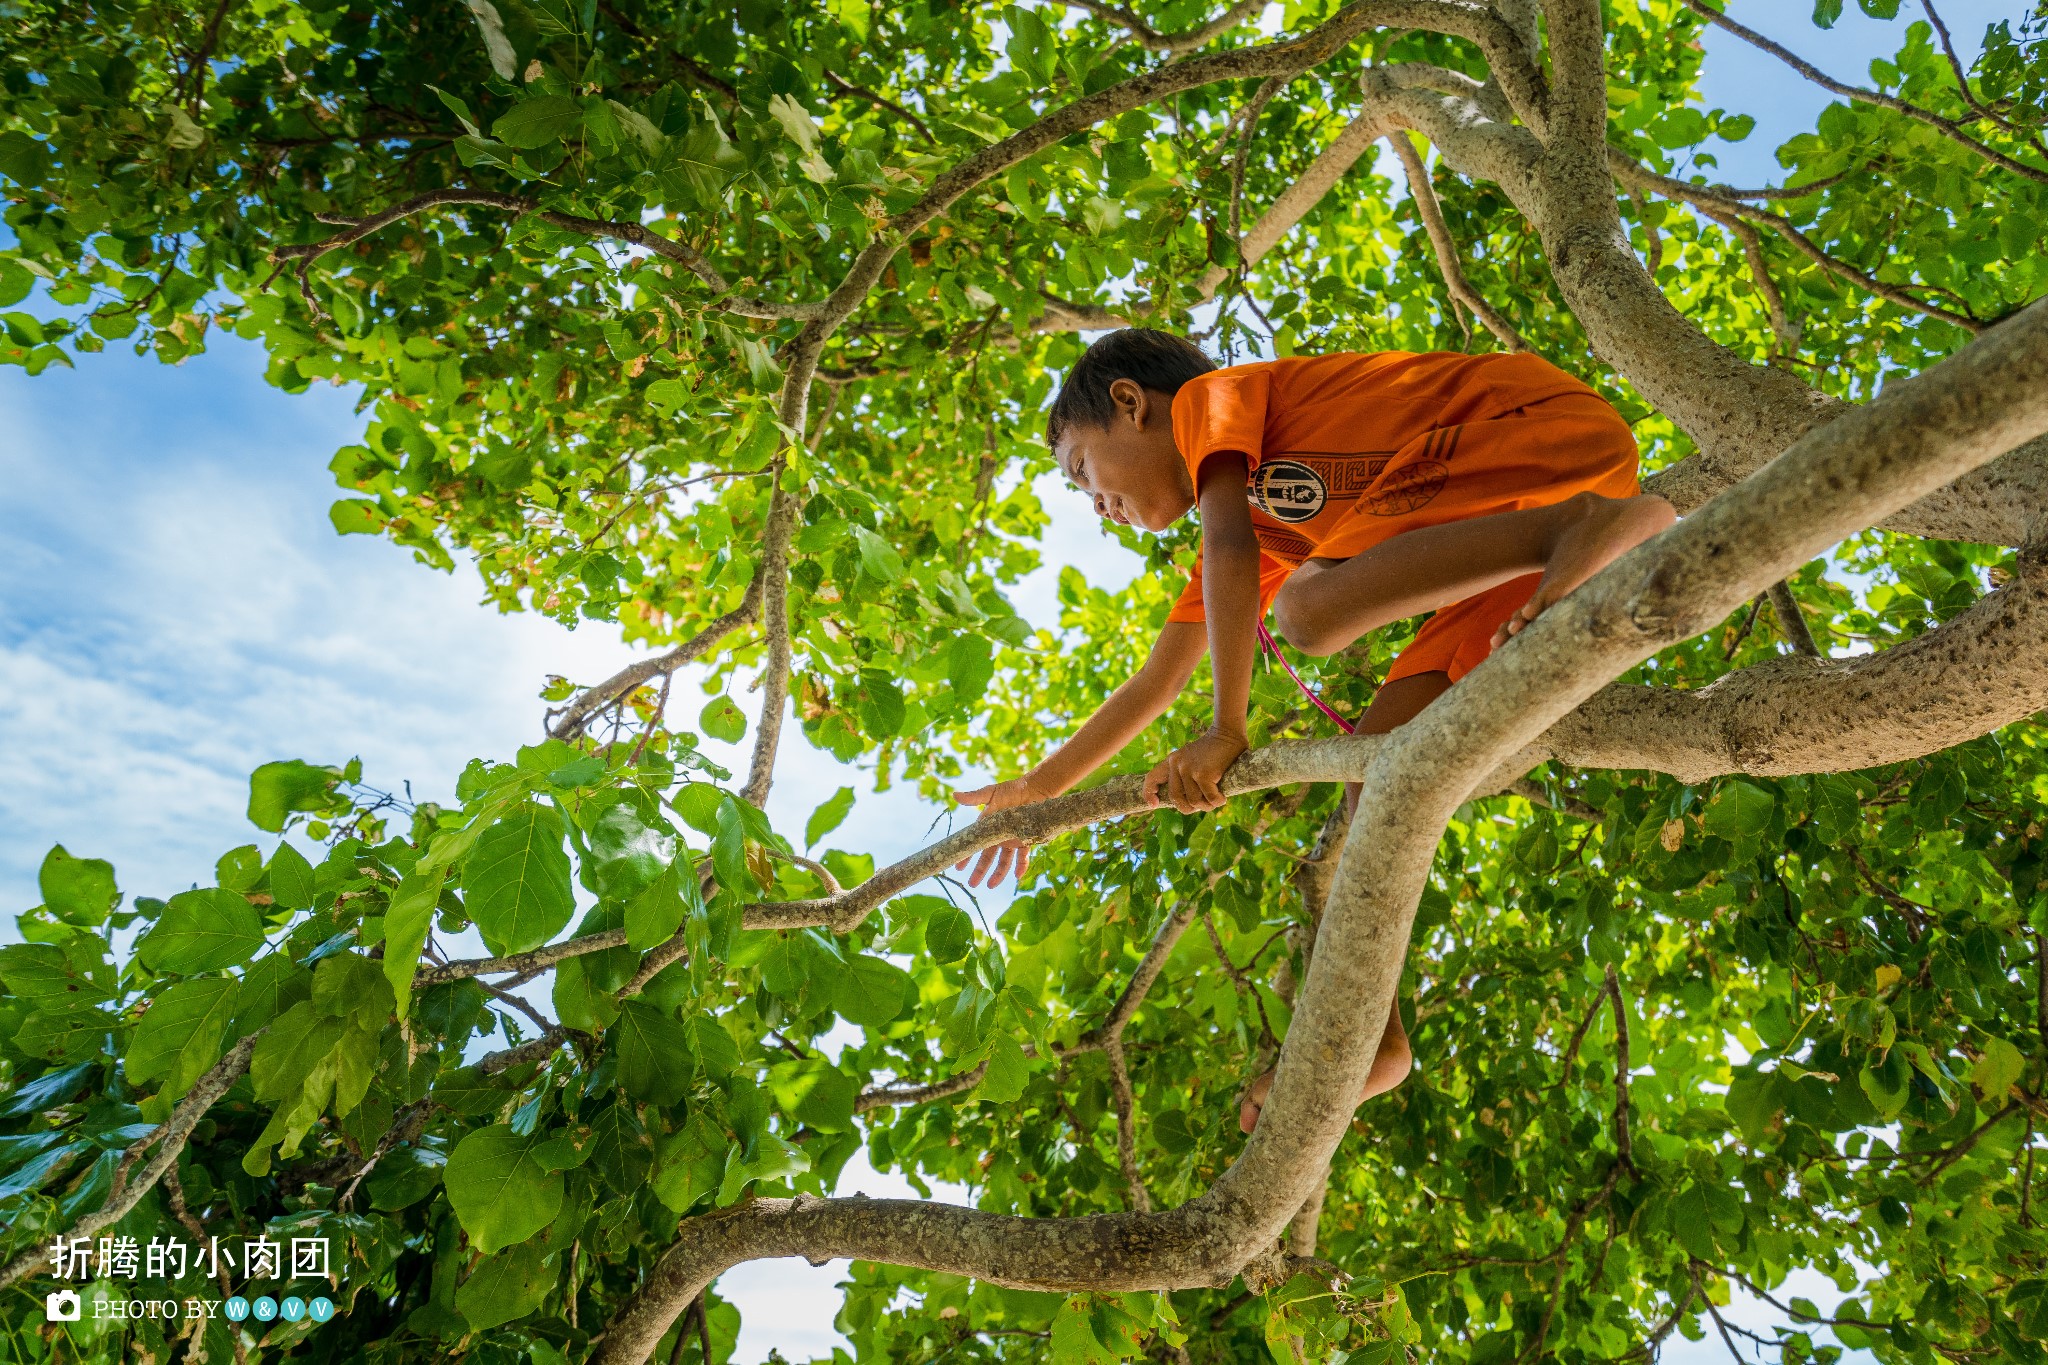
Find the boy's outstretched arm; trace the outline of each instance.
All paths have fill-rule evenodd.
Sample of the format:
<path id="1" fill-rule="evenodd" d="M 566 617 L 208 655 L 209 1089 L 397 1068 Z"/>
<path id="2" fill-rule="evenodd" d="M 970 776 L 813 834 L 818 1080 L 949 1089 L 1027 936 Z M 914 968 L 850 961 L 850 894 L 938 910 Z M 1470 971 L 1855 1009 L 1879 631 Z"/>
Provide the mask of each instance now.
<path id="1" fill-rule="evenodd" d="M 1203 598 L 1215 690 L 1213 723 L 1203 735 L 1176 750 L 1146 776 L 1147 803 L 1157 806 L 1161 796 L 1181 812 L 1215 809 L 1226 801 L 1219 787 L 1222 774 L 1248 747 L 1246 720 L 1260 606 L 1259 582 L 1260 548 L 1254 535 L 1245 488 L 1249 470 L 1245 454 L 1219 451 L 1202 462 L 1198 492 L 1202 528 Z"/>
<path id="2" fill-rule="evenodd" d="M 983 816 L 1062 794 L 1118 752 L 1172 705 L 1194 672 L 1206 647 L 1206 628 L 1198 622 L 1166 622 L 1141 669 L 1111 694 L 1069 741 L 1025 775 L 987 787 L 954 793 L 955 801 L 983 807 Z M 1021 881 L 1029 845 L 1014 839 L 983 850 L 968 881 L 979 887 L 985 875 L 991 888 L 1012 872 Z M 963 859 L 955 868 L 965 867 L 969 859 Z"/>

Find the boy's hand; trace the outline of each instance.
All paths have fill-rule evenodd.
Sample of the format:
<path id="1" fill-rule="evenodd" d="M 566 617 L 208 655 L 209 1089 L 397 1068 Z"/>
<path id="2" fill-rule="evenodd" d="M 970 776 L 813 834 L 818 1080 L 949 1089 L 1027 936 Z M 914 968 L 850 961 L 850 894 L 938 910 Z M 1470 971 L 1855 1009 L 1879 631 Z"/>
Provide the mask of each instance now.
<path id="1" fill-rule="evenodd" d="M 954 791 L 953 798 L 961 804 L 982 807 L 982 818 L 996 812 L 1044 800 L 1048 794 L 1038 791 L 1027 777 L 1019 777 L 990 786 L 968 791 Z M 982 850 L 968 883 L 977 888 L 993 866 L 993 875 L 988 877 L 987 886 L 993 888 L 1012 872 L 1019 884 L 1024 874 L 1030 845 L 1023 840 L 1011 839 Z M 974 854 L 954 864 L 955 870 L 965 868 Z"/>
<path id="2" fill-rule="evenodd" d="M 1144 791 L 1148 806 L 1158 806 L 1164 786 L 1166 801 L 1183 813 L 1217 809 L 1227 801 L 1219 786 L 1222 773 L 1249 747 L 1243 735 L 1226 733 L 1212 728 L 1197 739 L 1177 749 L 1147 774 Z"/>

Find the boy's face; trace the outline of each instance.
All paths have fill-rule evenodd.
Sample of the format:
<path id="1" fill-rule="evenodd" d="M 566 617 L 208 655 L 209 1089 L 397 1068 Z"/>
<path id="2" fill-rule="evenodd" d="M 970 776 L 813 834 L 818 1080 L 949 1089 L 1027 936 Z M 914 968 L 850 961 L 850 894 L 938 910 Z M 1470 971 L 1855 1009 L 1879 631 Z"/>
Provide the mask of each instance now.
<path id="1" fill-rule="evenodd" d="M 1098 516 L 1153 532 L 1164 531 L 1196 505 L 1194 484 L 1173 440 L 1170 421 L 1171 397 L 1159 391 L 1147 389 L 1128 379 L 1116 379 L 1109 390 L 1117 411 L 1107 428 L 1075 423 L 1062 434 L 1054 457 L 1072 484 L 1092 499 Z"/>

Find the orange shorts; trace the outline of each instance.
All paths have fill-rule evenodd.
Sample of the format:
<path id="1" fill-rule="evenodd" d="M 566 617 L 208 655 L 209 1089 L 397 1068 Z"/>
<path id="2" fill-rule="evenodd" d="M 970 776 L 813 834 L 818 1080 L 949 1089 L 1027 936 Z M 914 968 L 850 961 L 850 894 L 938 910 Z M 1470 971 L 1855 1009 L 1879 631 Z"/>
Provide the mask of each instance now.
<path id="1" fill-rule="evenodd" d="M 1556 503 L 1586 491 L 1619 498 L 1638 494 L 1638 449 L 1630 426 L 1611 405 L 1593 394 L 1565 394 L 1519 408 L 1494 419 L 1433 430 L 1396 453 L 1348 518 L 1314 549 L 1316 558 L 1347 559 L 1408 530 Z M 1386 681 L 1441 670 L 1454 682 L 1490 654 L 1492 632 L 1532 595 L 1541 577 L 1533 572 L 1437 610 L 1390 667 Z"/>

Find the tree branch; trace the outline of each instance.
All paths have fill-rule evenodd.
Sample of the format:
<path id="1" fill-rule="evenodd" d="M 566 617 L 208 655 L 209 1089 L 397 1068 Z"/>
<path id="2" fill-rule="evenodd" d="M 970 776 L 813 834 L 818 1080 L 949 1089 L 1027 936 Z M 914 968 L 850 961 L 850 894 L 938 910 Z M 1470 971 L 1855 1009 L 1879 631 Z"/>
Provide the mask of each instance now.
<path id="1" fill-rule="evenodd" d="M 613 239 L 644 248 L 689 270 L 719 296 L 704 306 L 742 316 L 765 319 L 809 319 L 821 309 L 823 304 L 784 304 L 738 296 L 720 272 L 698 252 L 683 243 L 649 230 L 641 223 L 588 218 L 545 209 L 537 199 L 478 190 L 449 188 L 422 194 L 362 219 L 319 214 L 321 221 L 346 225 L 345 231 L 317 242 L 274 246 L 268 257 L 274 263 L 299 260 L 302 282 L 305 265 L 333 251 L 346 247 L 400 220 L 430 208 L 450 206 L 490 207 L 521 214 L 534 213 L 549 225 L 568 231 Z"/>
<path id="2" fill-rule="evenodd" d="M 1945 137 L 1973 151 L 1994 164 L 2039 183 L 2048 184 L 2048 171 L 2022 163 L 1973 137 L 1959 123 L 1897 97 L 1836 81 L 1780 44 L 1739 23 L 1700 0 L 1682 0 L 1688 9 L 1760 50 L 1778 58 L 1808 80 L 1841 97 L 1899 113 L 1936 129 Z M 1958 71 L 1966 103 L 1975 103 Z"/>
<path id="3" fill-rule="evenodd" d="M 1217 17 L 1198 27 L 1178 34 L 1162 34 L 1148 25 L 1129 9 L 1100 0 L 1062 0 L 1068 7 L 1079 9 L 1126 28 L 1133 40 L 1146 49 L 1176 55 L 1199 48 L 1263 10 L 1272 0 L 1239 0 Z"/>
<path id="4" fill-rule="evenodd" d="M 1695 185 L 1654 172 L 1613 149 L 1608 152 L 1616 174 L 1626 184 L 1638 184 L 1692 204 L 1741 235 L 1741 226 L 1729 220 L 1731 216 L 1768 224 L 1807 257 L 1826 270 L 1879 297 L 1922 314 L 1957 325 L 1976 335 L 1987 325 L 1977 319 L 1915 298 L 1902 287 L 1879 279 L 1860 268 L 1829 254 L 1783 215 L 1733 200 L 1707 187 Z M 1773 308 L 1774 331 L 1783 308 L 1781 302 Z M 1760 254 L 1751 258 L 1762 281 Z"/>
<path id="5" fill-rule="evenodd" d="M 267 1030 L 267 1025 L 241 1037 L 193 1086 L 162 1124 L 129 1145 L 115 1169 L 106 1202 L 99 1209 L 79 1219 L 67 1236 L 87 1237 L 123 1218 L 174 1165 L 197 1123 L 247 1069 L 257 1041 Z M 33 1274 L 46 1254 L 41 1247 L 22 1253 L 0 1270 L 0 1290 Z M 129 1183 L 129 1173 L 151 1145 L 158 1147 L 133 1183 Z"/>
<path id="6" fill-rule="evenodd" d="M 870 90 L 847 81 L 828 68 L 824 72 L 825 78 L 837 89 L 897 114 L 911 124 L 928 144 L 936 145 L 938 140 L 920 117 L 902 105 Z"/>
<path id="7" fill-rule="evenodd" d="M 1127 1186 L 1132 1210 L 1143 1213 L 1152 1211 L 1152 1203 L 1136 1161 L 1132 1088 L 1121 1042 L 1119 1030 L 1106 1037 L 1103 1049 L 1109 1062 L 1112 1100 L 1116 1116 L 1117 1134 L 1116 1142 L 1120 1169 Z"/>
<path id="8" fill-rule="evenodd" d="M 1454 300 L 1468 308 L 1508 352 L 1525 352 L 1530 347 L 1508 320 L 1470 284 L 1463 271 L 1455 243 L 1445 222 L 1426 169 L 1406 130 L 1390 132 L 1386 139 L 1403 165 L 1417 210 L 1431 243 L 1448 292 Z"/>
<path id="9" fill-rule="evenodd" d="M 1825 658 L 1825 653 L 1816 642 L 1805 620 L 1802 612 L 1786 581 L 1780 580 L 1768 589 L 1768 595 L 1782 635 L 1796 654 L 1811 658 Z"/>

